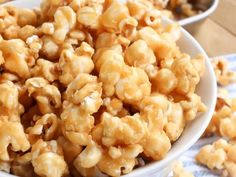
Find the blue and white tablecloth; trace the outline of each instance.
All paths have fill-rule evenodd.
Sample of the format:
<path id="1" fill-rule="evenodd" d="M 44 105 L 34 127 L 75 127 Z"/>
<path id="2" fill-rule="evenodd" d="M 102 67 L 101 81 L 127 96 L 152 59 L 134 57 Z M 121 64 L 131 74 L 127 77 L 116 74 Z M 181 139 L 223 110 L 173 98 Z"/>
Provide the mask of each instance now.
<path id="1" fill-rule="evenodd" d="M 207 138 L 201 139 L 190 149 L 184 154 L 181 156 L 179 160 L 183 162 L 184 168 L 188 171 L 189 171 L 193 173 L 195 177 L 217 177 L 221 176 L 219 171 L 211 171 L 207 169 L 207 168 L 196 163 L 195 158 L 196 155 L 201 147 L 207 144 L 210 144 L 217 140 L 220 137 L 210 137 L 212 138 Z M 228 60 L 229 62 L 229 69 L 235 71 L 236 71 L 236 54 L 232 54 L 234 55 L 221 56 L 224 58 Z M 229 97 L 232 98 L 236 97 L 236 83 L 235 83 L 223 88 L 228 89 L 229 94 Z M 217 58 L 222 58 L 220 57 L 214 57 Z"/>

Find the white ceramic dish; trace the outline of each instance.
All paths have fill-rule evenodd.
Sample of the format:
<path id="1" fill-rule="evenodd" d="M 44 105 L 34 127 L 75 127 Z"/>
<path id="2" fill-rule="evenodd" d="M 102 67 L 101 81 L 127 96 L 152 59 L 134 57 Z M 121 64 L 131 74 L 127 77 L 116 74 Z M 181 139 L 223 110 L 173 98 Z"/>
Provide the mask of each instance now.
<path id="1" fill-rule="evenodd" d="M 172 148 L 168 154 L 163 160 L 156 162 L 151 163 L 143 167 L 136 169 L 131 173 L 123 177 L 139 177 L 143 176 L 154 177 L 163 177 L 167 176 L 170 170 L 170 166 L 172 162 L 191 147 L 200 137 L 208 125 L 213 114 L 216 102 L 217 90 L 216 80 L 213 69 L 207 56 L 205 52 L 195 39 L 185 30 L 181 28 L 181 37 L 178 43 L 182 51 L 194 56 L 200 53 L 203 54 L 206 59 L 206 70 L 204 76 L 202 77 L 197 89 L 197 93 L 201 96 L 203 101 L 206 105 L 209 110 L 205 113 L 200 115 L 192 122 L 186 127 L 182 135 L 177 142 L 173 144 Z M 31 8 L 39 5 L 40 1 L 24 0 L 19 0 L 12 2 L 6 4 L 11 5 L 19 7 L 24 7 Z M 10 177 L 14 176 L 0 171 L 0 177 Z M 165 20 L 164 23 L 172 23 L 167 20 Z"/>
<path id="2" fill-rule="evenodd" d="M 220 0 L 212 0 L 212 2 L 210 6 L 207 10 L 202 13 L 198 15 L 197 15 L 187 18 L 180 20 L 179 19 L 179 24 L 182 26 L 184 26 L 194 23 L 198 21 L 200 21 L 206 18 L 213 13 L 216 9 L 218 5 L 219 1 Z"/>
<path id="3" fill-rule="evenodd" d="M 208 9 L 202 13 L 194 16 L 183 19 L 178 21 L 181 26 L 182 26 L 192 34 L 194 34 L 199 28 L 204 21 L 215 11 L 219 3 L 219 0 L 212 0 L 212 2 Z"/>

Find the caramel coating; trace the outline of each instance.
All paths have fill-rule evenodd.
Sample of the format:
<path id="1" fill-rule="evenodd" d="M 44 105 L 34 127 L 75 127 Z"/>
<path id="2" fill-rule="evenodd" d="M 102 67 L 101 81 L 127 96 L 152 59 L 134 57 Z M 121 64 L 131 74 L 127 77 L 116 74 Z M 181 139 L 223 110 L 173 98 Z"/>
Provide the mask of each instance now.
<path id="1" fill-rule="evenodd" d="M 31 153 L 32 155 L 32 164 L 36 173 L 37 174 L 41 176 L 45 176 L 49 177 L 54 176 L 59 177 L 64 175 L 68 173 L 68 168 L 66 162 L 64 161 L 63 154 L 61 154 L 61 150 L 56 141 L 53 140 L 49 142 L 45 142 L 41 140 L 38 140 L 32 147 Z M 50 168 L 47 167 L 50 166 Z"/>
<path id="2" fill-rule="evenodd" d="M 41 77 L 34 77 L 29 79 L 28 79 L 25 84 L 26 88 L 27 87 L 29 95 L 33 97 L 37 102 L 39 109 L 42 114 L 50 113 L 54 113 L 55 111 L 61 107 L 61 94 L 57 87 L 48 83 L 48 81 Z"/>
<path id="3" fill-rule="evenodd" d="M 19 77 L 24 78 L 28 78 L 30 75 L 29 67 L 31 58 L 30 58 L 28 49 L 26 46 L 25 42 L 19 39 L 12 39 L 6 41 L 4 40 L 0 42 L 0 50 L 2 51 L 2 55 L 5 61 L 5 63 L 4 64 L 6 69 L 11 72 L 16 73 Z"/>
<path id="4" fill-rule="evenodd" d="M 68 85 L 78 74 L 83 73 L 89 73 L 93 70 L 94 66 L 93 62 L 92 62 L 91 58 L 95 50 L 86 43 L 84 41 L 79 48 L 74 52 L 69 49 L 64 49 L 66 50 L 62 51 L 59 61 L 59 66 L 62 71 L 62 73 L 59 78 L 60 82 L 66 85 Z"/>
<path id="5" fill-rule="evenodd" d="M 174 165 L 173 169 L 173 173 L 174 175 L 172 176 L 177 177 L 193 177 L 195 176 L 191 173 L 187 171 L 183 168 L 183 164 L 180 162 L 176 162 Z"/>
<path id="6" fill-rule="evenodd" d="M 217 82 L 221 85 L 225 86 L 231 83 L 232 83 L 236 82 L 235 77 L 236 73 L 232 71 L 231 72 L 228 68 L 228 61 L 226 59 L 222 58 L 218 59 L 216 59 L 213 61 L 212 62 L 217 79 Z"/>
<path id="7" fill-rule="evenodd" d="M 236 175 L 235 171 L 236 161 L 235 157 L 236 153 L 236 147 L 234 142 L 227 141 L 223 139 L 220 139 L 216 141 L 211 145 L 207 145 L 203 147 L 197 155 L 196 158 L 197 162 L 206 166 L 211 169 L 215 169 L 222 170 L 222 176 L 234 176 Z"/>
<path id="8" fill-rule="evenodd" d="M 52 82 L 56 80 L 58 80 L 58 76 L 59 76 L 57 64 L 54 63 L 44 59 L 38 59 L 34 68 L 32 68 L 31 72 L 33 76 L 39 76 L 43 77 L 50 82 Z"/>
<path id="9" fill-rule="evenodd" d="M 11 145 L 11 149 L 13 152 L 22 151 L 24 152 L 28 150 L 30 147 L 29 141 L 28 141 L 21 123 L 17 122 L 9 122 L 11 121 L 0 120 L 0 125 L 2 132 L 1 130 L 0 136 L 0 140 L 1 152 L 0 159 L 4 161 L 9 161 L 10 159 L 10 157 L 8 151 L 8 146 Z"/>

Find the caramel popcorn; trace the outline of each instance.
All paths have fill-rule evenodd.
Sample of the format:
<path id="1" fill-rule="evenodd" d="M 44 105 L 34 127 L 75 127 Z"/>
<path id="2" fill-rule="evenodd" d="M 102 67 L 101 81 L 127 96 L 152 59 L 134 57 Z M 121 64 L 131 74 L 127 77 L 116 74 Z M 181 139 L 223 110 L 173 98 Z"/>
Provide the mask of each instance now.
<path id="1" fill-rule="evenodd" d="M 93 70 L 94 66 L 93 61 L 92 63 L 91 57 L 93 54 L 93 49 L 86 43 L 82 43 L 80 47 L 74 52 L 67 49 L 63 51 L 59 60 L 59 67 L 61 68 L 62 72 L 61 76 L 59 78 L 60 82 L 61 82 L 66 85 L 67 85 L 80 73 L 89 73 Z M 88 50 L 90 51 L 85 51 Z M 86 48 L 87 46 L 87 50 Z"/>
<path id="2" fill-rule="evenodd" d="M 103 82 L 103 86 L 104 94 L 107 96 L 112 96 L 115 94 L 116 88 L 117 87 L 115 87 L 117 83 L 122 76 L 123 75 L 127 75 L 128 71 L 125 66 L 126 66 L 123 60 L 123 58 L 119 53 L 116 57 L 116 53 L 114 56 L 115 59 L 107 59 L 107 61 L 104 61 L 103 64 L 100 69 L 99 74 L 99 79 Z M 117 52 L 113 52 L 115 53 Z M 109 76 L 108 74 L 109 72 Z"/>
<path id="3" fill-rule="evenodd" d="M 226 138 L 234 139 L 236 136 L 236 119 L 235 115 L 230 116 L 232 117 L 226 118 L 221 120 L 219 128 L 220 132 L 220 134 L 224 137 L 228 137 Z"/>
<path id="4" fill-rule="evenodd" d="M 161 159 L 167 154 L 171 147 L 171 145 L 170 141 L 168 137 L 164 131 L 157 131 L 152 133 L 150 132 L 149 131 L 148 138 L 145 139 L 142 145 L 143 145 L 144 149 L 144 154 L 149 157 L 150 157 L 155 160 L 159 160 Z M 153 147 L 153 143 L 155 144 Z"/>
<path id="5" fill-rule="evenodd" d="M 9 153 L 8 150 L 8 146 L 11 145 L 11 146 L 10 150 L 14 152 L 21 151 L 25 152 L 26 151 L 30 148 L 30 145 L 24 132 L 24 130 L 20 122 L 12 122 L 5 120 L 0 119 L 0 127 L 2 131 L 1 130 L 0 136 L 0 140 L 1 152 L 0 159 L 4 161 L 9 161 L 10 159 Z"/>
<path id="6" fill-rule="evenodd" d="M 236 79 L 236 73 L 232 71 L 231 72 L 228 68 L 228 64 L 227 60 L 222 58 L 223 59 L 214 59 L 212 62 L 217 80 L 217 82 L 221 85 L 227 85 L 233 82 L 236 82 L 235 77 Z"/>
<path id="7" fill-rule="evenodd" d="M 111 46 L 107 46 L 99 48 L 97 50 L 94 56 L 93 55 L 93 60 L 95 64 L 95 67 L 97 71 L 100 71 L 103 64 L 108 61 L 112 60 L 116 60 L 121 64 L 125 64 L 124 61 L 124 59 L 122 55 L 122 46 L 120 45 L 115 45 Z"/>
<path id="8" fill-rule="evenodd" d="M 223 139 L 219 139 L 211 145 L 207 145 L 202 148 L 198 154 L 197 153 L 196 159 L 199 163 L 207 166 L 208 168 L 213 169 L 217 169 L 222 171 L 222 176 L 232 177 L 236 175 L 235 171 L 236 161 L 235 157 L 236 153 L 236 148 L 235 143 L 231 142 L 227 142 L 227 141 Z"/>
<path id="9" fill-rule="evenodd" d="M 175 50 L 175 45 L 172 40 L 167 39 L 167 35 L 166 35 L 163 33 L 162 35 L 158 33 L 154 29 L 149 26 L 146 26 L 144 27 L 138 31 L 137 37 L 140 39 L 144 40 L 148 45 L 154 52 L 157 58 L 157 61 L 159 61 L 167 57 L 167 58 L 172 57 L 173 53 Z"/>
<path id="10" fill-rule="evenodd" d="M 26 41 L 27 45 L 28 44 L 30 51 L 34 57 L 34 58 L 38 58 L 39 55 L 38 54 L 42 47 L 42 42 L 37 35 L 32 35 L 32 36 L 27 38 Z"/>
<path id="11" fill-rule="evenodd" d="M 138 68 L 129 68 L 129 74 L 125 77 L 120 79 L 116 84 L 116 95 L 122 100 L 126 103 L 134 103 L 138 101 L 141 101 L 145 96 L 149 96 L 151 92 L 151 84 L 147 75 L 142 69 Z"/>
<path id="12" fill-rule="evenodd" d="M 225 169 L 223 173 L 223 176 L 225 176 L 232 177 L 230 176 L 234 177 L 236 174 L 236 170 L 235 172 L 236 167 L 236 163 L 234 162 L 228 161 L 226 162 L 225 163 Z"/>
<path id="13" fill-rule="evenodd" d="M 67 34 L 70 30 L 71 29 L 75 26 L 76 22 L 76 15 L 74 11 L 69 6 L 65 6 L 63 7 L 59 7 L 56 11 L 54 15 L 54 26 L 55 30 L 53 34 L 54 39 L 59 43 L 63 42 L 64 41 Z"/>
<path id="14" fill-rule="evenodd" d="M 10 162 L 2 161 L 0 161 L 0 170 L 3 171 L 7 172 L 8 174 L 10 171 L 11 166 Z"/>
<path id="15" fill-rule="evenodd" d="M 41 77 L 35 77 L 28 79 L 25 83 L 25 84 L 28 90 L 29 95 L 32 95 L 35 99 L 36 100 L 39 107 L 40 112 L 43 114 L 50 113 L 54 113 L 57 108 L 58 110 L 61 106 L 61 96 L 60 92 L 56 86 L 52 85 L 49 84 L 48 81 Z"/>
<path id="16" fill-rule="evenodd" d="M 101 147 L 98 146 L 95 142 L 91 141 L 86 147 L 77 157 L 73 162 L 75 167 L 78 165 L 80 167 L 85 168 L 89 168 L 93 167 L 101 160 L 102 156 L 102 152 Z"/>
<path id="17" fill-rule="evenodd" d="M 47 1 L 49 0 L 43 0 L 40 7 L 41 7 L 41 11 L 42 11 L 41 13 L 44 18 L 44 20 L 50 20 L 48 21 L 52 20 L 56 11 L 59 7 L 64 5 L 64 1 L 58 0 L 57 1 L 51 0 Z"/>
<path id="18" fill-rule="evenodd" d="M 147 74 L 141 69 L 134 67 L 130 67 L 125 64 L 122 55 L 120 55 L 118 51 L 113 49 L 108 51 L 106 53 L 102 51 L 99 58 L 95 57 L 96 67 L 101 69 L 100 70 L 99 77 L 102 82 L 103 80 L 103 88 L 107 96 L 111 96 L 115 94 L 116 92 L 117 97 L 127 103 L 132 102 L 138 101 L 140 100 L 145 96 L 149 95 L 151 90 L 151 85 L 148 78 Z M 113 60 L 105 57 L 109 55 L 113 57 L 115 59 Z M 107 73 L 111 73 L 108 76 Z M 129 84 L 132 82 L 134 84 Z"/>
<path id="19" fill-rule="evenodd" d="M 61 154 L 61 150 L 56 141 L 45 142 L 41 140 L 38 140 L 32 147 L 31 153 L 32 155 L 32 164 L 36 173 L 37 174 L 41 176 L 45 176 L 49 177 L 53 176 L 58 177 L 62 176 L 68 173 L 68 167 L 65 161 L 64 162 L 63 154 Z M 47 167 L 51 166 L 50 167 L 50 168 Z"/>
<path id="20" fill-rule="evenodd" d="M 28 132 L 29 136 L 38 136 L 39 139 L 40 137 L 46 140 L 47 141 L 54 139 L 55 139 L 58 130 L 59 124 L 59 123 L 58 119 L 56 115 L 52 113 L 48 114 L 46 114 L 40 118 L 36 121 L 33 127 L 29 127 L 26 131 Z"/>
<path id="21" fill-rule="evenodd" d="M 12 163 L 11 170 L 15 175 L 29 177 L 37 175 L 34 172 L 33 165 L 32 167 L 31 160 L 31 153 L 29 152 L 27 153 L 26 153 L 22 155 L 16 157 Z"/>
<path id="22" fill-rule="evenodd" d="M 117 98 L 113 97 L 115 98 L 106 97 L 108 98 L 104 98 L 103 100 L 103 104 L 106 108 L 109 113 L 113 115 L 118 115 L 120 111 L 121 112 L 123 109 L 123 102 Z"/>
<path id="23" fill-rule="evenodd" d="M 4 57 L 3 59 L 2 51 L 0 51 L 0 66 L 4 64 L 5 62 Z"/>
<path id="24" fill-rule="evenodd" d="M 55 32 L 55 28 L 53 23 L 48 22 L 44 22 L 46 23 L 43 23 L 40 29 L 40 31 L 44 34 L 51 35 Z"/>
<path id="25" fill-rule="evenodd" d="M 177 78 L 173 72 L 170 69 L 164 68 L 157 71 L 156 75 L 152 80 L 152 85 L 154 89 L 155 90 L 159 92 L 164 94 L 168 94 L 172 92 L 177 86 Z"/>
<path id="26" fill-rule="evenodd" d="M 17 38 L 18 38 L 18 35 L 20 28 L 19 26 L 9 26 L 8 28 L 4 30 L 3 37 L 8 40 L 8 39 Z"/>
<path id="27" fill-rule="evenodd" d="M 104 32 L 99 34 L 97 39 L 96 42 L 96 46 L 95 44 L 96 49 L 108 47 L 112 47 L 111 48 L 115 46 L 116 45 L 121 45 L 122 47 L 126 47 L 130 44 L 130 40 L 129 40 L 126 38 L 119 36 L 118 36 L 114 33 L 113 33 Z"/>
<path id="28" fill-rule="evenodd" d="M 58 143 L 62 148 L 65 160 L 68 164 L 69 164 L 74 161 L 75 158 L 80 154 L 82 150 L 82 146 L 74 144 L 68 140 L 63 136 L 60 136 L 57 140 Z"/>
<path id="29" fill-rule="evenodd" d="M 144 136 L 146 132 L 146 128 L 145 124 L 141 121 L 138 114 L 137 114 L 133 116 L 126 116 L 122 118 L 114 117 L 111 115 L 105 112 L 103 114 L 101 118 L 102 120 L 101 124 L 103 128 L 103 135 L 101 138 L 102 144 L 109 147 L 114 145 L 131 144 L 135 144 L 139 142 Z"/>
<path id="30" fill-rule="evenodd" d="M 0 113 L 3 112 L 7 112 L 5 113 L 12 114 L 10 113 L 15 112 L 17 114 L 19 110 L 19 104 L 18 97 L 19 93 L 16 86 L 11 81 L 7 81 L 0 84 L 0 93 L 1 91 L 0 98 L 0 105 L 1 109 Z"/>
<path id="31" fill-rule="evenodd" d="M 147 25 L 153 27 L 159 27 L 157 26 L 161 25 L 162 17 L 162 15 L 161 11 L 154 9 L 156 10 L 152 10 L 147 12 L 146 13 L 144 17 L 144 20 L 146 24 Z"/>
<path id="32" fill-rule="evenodd" d="M 162 159 L 164 155 L 168 152 L 171 147 L 171 139 L 173 140 L 169 133 L 169 136 L 168 133 L 168 129 L 167 131 L 164 129 L 166 124 L 168 127 L 167 120 L 168 122 L 167 117 L 168 101 L 164 96 L 160 95 L 152 95 L 151 97 L 147 97 L 147 98 L 143 100 L 143 103 L 141 103 L 141 118 L 146 122 L 148 126 L 148 130 L 147 135 L 142 141 L 141 143 L 143 144 L 144 150 L 145 155 L 152 158 L 157 160 Z M 155 142 L 155 146 L 150 144 L 152 144 L 152 142 Z M 177 132 L 173 133 L 178 136 Z M 170 118 L 169 122 L 170 120 L 171 122 L 171 116 Z M 177 131 L 181 131 L 181 129 Z"/>
<path id="33" fill-rule="evenodd" d="M 211 169 L 223 169 L 224 162 L 226 161 L 227 155 L 225 151 L 220 147 L 218 148 L 213 145 L 207 145 L 202 148 L 199 153 L 196 157 L 197 161 L 203 164 L 205 164 Z"/>
<path id="34" fill-rule="evenodd" d="M 101 20 L 99 20 L 102 13 L 103 7 L 104 6 L 100 6 L 101 8 L 98 10 L 97 11 L 98 7 L 95 6 L 94 7 L 86 6 L 84 7 L 83 7 L 79 9 L 78 8 L 77 14 L 77 18 L 78 22 L 87 27 L 93 29 L 97 29 L 101 26 L 100 21 Z M 97 6 L 99 6 L 100 5 L 98 4 Z"/>
<path id="35" fill-rule="evenodd" d="M 176 162 L 173 167 L 173 177 L 193 177 L 195 176 L 191 173 L 187 171 L 183 168 L 183 164 L 180 162 Z"/>
<path id="36" fill-rule="evenodd" d="M 139 67 L 143 69 L 148 73 L 148 69 L 150 66 L 151 65 L 156 65 L 156 58 L 154 54 L 153 50 L 150 49 L 147 44 L 144 40 L 138 40 L 133 43 L 133 44 L 128 47 L 125 53 L 125 61 L 128 65 L 136 67 Z"/>
<path id="37" fill-rule="evenodd" d="M 3 83 L 7 81 L 16 82 L 20 80 L 20 79 L 17 75 L 7 72 L 6 72 L 2 73 L 2 75 L 0 77 L 0 82 Z"/>
<path id="38" fill-rule="evenodd" d="M 153 9 L 153 6 L 151 2 L 149 1 L 144 1 L 140 0 L 136 1 L 137 0 L 130 0 L 128 1 L 127 2 L 127 6 L 129 9 L 129 11 L 131 15 L 132 16 L 138 20 L 141 20 L 146 12 L 151 9 Z"/>
<path id="39" fill-rule="evenodd" d="M 4 33 L 5 30 L 11 26 L 17 26 L 17 12 L 16 8 L 12 7 L 2 7 L 1 5 L 0 9 L 1 13 L 0 14 L 1 19 L 0 20 L 0 32 L 3 33 Z"/>
<path id="40" fill-rule="evenodd" d="M 186 121 L 184 117 L 184 111 L 180 104 L 176 103 L 171 103 L 167 114 L 168 114 L 168 119 L 166 124 L 164 128 L 165 131 L 167 135 L 171 141 L 176 141 L 181 135 L 184 129 L 186 122 Z"/>
<path id="41" fill-rule="evenodd" d="M 80 105 L 80 108 L 82 108 L 84 112 L 88 114 L 92 114 L 98 111 L 99 107 L 101 106 L 102 102 L 101 96 L 102 92 L 101 84 L 98 83 L 96 77 L 88 74 L 79 74 L 68 86 L 67 90 L 66 91 L 66 99 L 70 101 L 74 104 L 76 104 Z"/>
<path id="42" fill-rule="evenodd" d="M 100 172 L 100 171 L 96 166 L 91 168 L 85 168 L 81 167 L 77 164 L 76 164 L 72 167 L 71 172 L 72 174 L 76 176 L 103 176 L 101 177 L 106 176 Z"/>
<path id="43" fill-rule="evenodd" d="M 86 37 L 86 35 L 83 31 L 79 30 L 75 30 L 77 29 L 73 30 L 69 33 L 70 38 L 75 39 L 79 41 L 84 41 Z"/>
<path id="44" fill-rule="evenodd" d="M 34 10 L 11 7 L 0 7 L 0 126 L 1 130 L 0 155 L 0 170 L 20 176 L 30 177 L 34 176 L 51 177 L 74 176 L 120 176 L 130 173 L 133 169 L 145 165 L 144 159 L 151 161 L 163 160 L 171 148 L 172 143 L 176 142 L 189 122 L 197 118 L 197 114 L 206 111 L 206 107 L 196 92 L 196 87 L 204 73 L 205 67 L 204 57 L 200 55 L 193 57 L 183 53 L 176 43 L 181 33 L 179 25 L 175 24 L 164 26 L 162 22 L 163 7 L 170 6 L 166 1 L 129 0 L 126 4 L 118 1 L 92 0 L 43 0 L 40 7 Z M 235 118 L 231 116 L 232 110 L 236 110 L 236 101 L 226 100 L 219 104 L 215 116 L 213 129 L 226 137 L 235 138 Z M 231 158 L 224 163 L 209 164 L 219 167 L 223 166 L 227 174 L 233 172 L 235 158 Z M 227 152 L 219 157 L 213 153 L 214 158 L 222 160 L 228 155 L 235 156 L 235 150 L 229 148 Z M 189 175 L 179 167 L 175 175 Z M 191 14 L 191 8 L 186 6 L 186 13 Z"/>
<path id="45" fill-rule="evenodd" d="M 85 5 L 86 1 L 87 0 L 72 0 L 69 5 L 75 12 L 77 12 L 79 8 L 83 7 Z"/>
<path id="46" fill-rule="evenodd" d="M 57 70 L 59 70 L 57 64 L 44 59 L 38 59 L 35 66 L 34 67 L 33 69 L 32 67 L 31 74 L 34 76 L 40 76 L 49 81 L 50 82 L 54 82 L 52 81 L 58 80 L 59 75 L 59 71 Z"/>
<path id="47" fill-rule="evenodd" d="M 26 39 L 34 35 L 37 35 L 38 33 L 38 32 L 37 28 L 31 25 L 25 25 L 25 26 L 19 29 L 18 34 L 19 38 L 20 38 L 25 41 L 26 41 Z"/>
<path id="48" fill-rule="evenodd" d="M 136 28 L 138 26 L 138 22 L 135 18 L 131 17 L 128 17 L 128 18 L 121 20 L 119 24 L 119 30 L 123 38 L 124 37 L 128 39 L 128 40 L 133 41 L 135 39 L 137 31 Z"/>
<path id="49" fill-rule="evenodd" d="M 196 85 L 197 85 L 200 80 L 200 77 L 197 70 L 196 69 L 193 65 L 189 56 L 185 55 L 181 58 L 174 60 L 173 64 L 172 65 L 172 70 L 175 75 L 177 79 L 177 81 L 176 92 L 180 94 L 186 94 L 190 93 L 195 90 Z"/>
<path id="50" fill-rule="evenodd" d="M 135 159 L 139 153 L 141 153 L 143 150 L 141 146 L 139 145 L 130 145 L 128 146 L 120 149 L 121 153 L 120 157 L 114 158 L 112 158 L 109 154 L 105 154 L 103 155 L 101 160 L 97 163 L 99 164 L 97 165 L 100 170 L 111 176 L 119 176 L 122 174 L 126 174 L 131 172 L 135 165 Z M 111 164 L 113 165 L 108 165 Z"/>
<path id="51" fill-rule="evenodd" d="M 113 1 L 111 4 L 102 15 L 101 21 L 102 25 L 106 28 L 106 30 L 110 32 L 118 30 L 119 23 L 124 19 L 129 16 L 129 12 L 127 7 L 123 4 L 117 1 Z"/>
<path id="52" fill-rule="evenodd" d="M 23 8 L 21 9 L 17 9 L 18 16 L 17 20 L 17 24 L 22 27 L 26 25 L 30 25 L 35 26 L 37 23 L 37 15 L 34 10 L 30 9 L 27 9 Z"/>
<path id="53" fill-rule="evenodd" d="M 196 118 L 196 114 L 199 112 L 205 112 L 207 108 L 206 107 L 202 102 L 201 99 L 201 97 L 196 94 L 192 94 L 192 93 L 187 95 L 187 100 L 183 101 L 180 101 L 180 103 L 184 111 L 184 117 L 186 121 L 190 121 Z"/>
<path id="54" fill-rule="evenodd" d="M 51 37 L 53 36 L 43 36 L 41 39 L 43 43 L 42 47 L 40 51 L 40 53 L 44 56 L 49 60 L 51 61 L 55 61 L 60 55 L 60 48 L 61 46 L 55 42 L 53 38 Z"/>
<path id="55" fill-rule="evenodd" d="M 61 115 L 62 123 L 62 131 L 65 137 L 74 144 L 83 145 L 87 145 L 91 139 L 91 135 L 89 135 L 89 134 L 94 126 L 94 117 L 88 114 L 84 113 L 82 109 L 76 105 L 69 103 L 65 102 L 63 106 L 65 108 L 64 109 Z"/>
<path id="56" fill-rule="evenodd" d="M 19 77 L 24 78 L 28 78 L 30 75 L 29 67 L 31 64 L 31 60 L 32 58 L 34 63 L 34 59 L 29 55 L 29 50 L 26 46 L 25 42 L 19 39 L 12 39 L 10 40 L 4 40 L 0 42 L 0 50 L 2 51 L 2 55 L 5 61 L 4 65 L 6 70 L 10 71 L 11 72 L 16 73 Z"/>
<path id="57" fill-rule="evenodd" d="M 221 89 L 218 94 L 217 102 L 213 116 L 211 121 L 206 130 L 204 134 L 204 136 L 219 135 L 226 138 L 232 139 L 236 137 L 235 130 L 235 114 L 234 116 L 235 108 L 235 98 L 229 98 L 228 95 L 227 90 L 223 90 Z"/>

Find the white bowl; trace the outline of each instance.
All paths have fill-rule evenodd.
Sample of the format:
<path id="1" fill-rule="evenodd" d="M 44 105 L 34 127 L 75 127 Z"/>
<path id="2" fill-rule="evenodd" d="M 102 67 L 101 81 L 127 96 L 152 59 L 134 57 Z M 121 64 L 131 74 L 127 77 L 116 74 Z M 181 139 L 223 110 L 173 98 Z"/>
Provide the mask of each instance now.
<path id="1" fill-rule="evenodd" d="M 199 28 L 202 24 L 216 9 L 219 3 L 219 0 L 212 0 L 212 2 L 208 9 L 202 13 L 200 14 L 198 14 L 194 16 L 182 19 L 177 22 L 192 34 L 196 33 Z"/>
<path id="2" fill-rule="evenodd" d="M 191 55 L 191 56 L 195 56 L 199 54 L 199 53 L 203 54 L 206 59 L 206 69 L 205 73 L 200 82 L 197 88 L 197 93 L 201 96 L 202 100 L 206 105 L 208 109 L 207 112 L 198 115 L 198 118 L 197 118 L 189 124 L 187 126 L 178 141 L 174 143 L 170 151 L 167 155 L 163 160 L 157 162 L 153 162 L 143 167 L 135 169 L 134 171 L 127 175 L 124 175 L 124 177 L 139 177 L 143 176 L 154 177 L 163 177 L 167 176 L 170 170 L 170 167 L 173 161 L 178 158 L 181 154 L 187 151 L 200 137 L 203 133 L 210 121 L 213 114 L 216 102 L 217 92 L 217 87 L 215 75 L 209 59 L 205 52 L 196 40 L 185 30 L 181 27 L 181 37 L 178 43 L 182 51 Z M 13 2 L 7 3 L 7 5 L 11 5 L 19 7 L 24 7 L 31 8 L 39 5 L 39 0 L 35 1 L 27 0 L 18 0 Z M 0 177 L 7 177 L 14 176 L 3 172 L 0 172 Z M 168 20 L 164 20 L 165 23 L 172 23 Z"/>
<path id="3" fill-rule="evenodd" d="M 213 13 L 216 9 L 219 3 L 219 0 L 212 0 L 212 2 L 209 8 L 205 11 L 204 12 L 194 16 L 183 19 L 178 21 L 181 26 L 185 26 L 196 22 L 199 21 L 200 21 L 206 18 Z"/>

